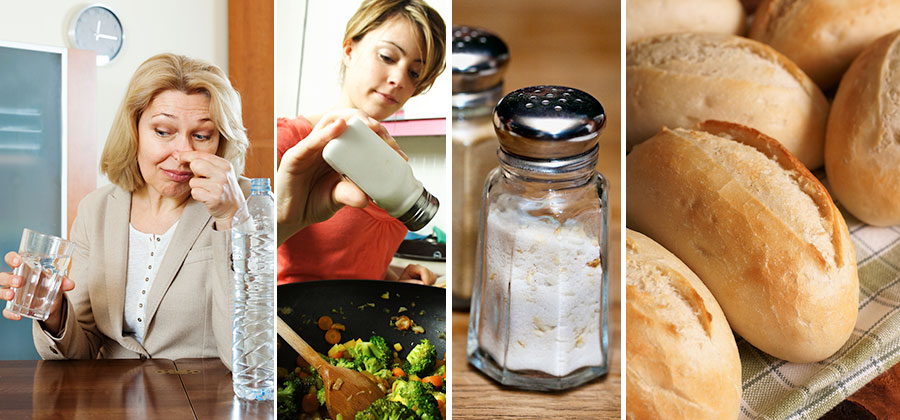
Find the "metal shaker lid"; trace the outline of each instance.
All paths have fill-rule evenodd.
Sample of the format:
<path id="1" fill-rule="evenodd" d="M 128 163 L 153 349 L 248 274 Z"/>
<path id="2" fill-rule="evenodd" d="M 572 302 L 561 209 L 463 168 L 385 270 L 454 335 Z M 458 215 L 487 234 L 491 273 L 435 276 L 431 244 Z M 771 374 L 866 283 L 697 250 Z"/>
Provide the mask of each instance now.
<path id="1" fill-rule="evenodd" d="M 605 125 L 606 117 L 601 103 L 589 94 L 580 90 L 561 86 L 543 85 L 519 89 L 508 94 L 494 108 L 493 123 L 499 138 L 500 146 L 505 152 L 528 158 L 553 159 L 575 156 L 587 152 L 597 145 L 599 133 Z"/>
<path id="2" fill-rule="evenodd" d="M 497 36 L 483 29 L 464 26 L 453 26 L 452 55 L 452 88 L 454 94 L 464 92 L 476 92 L 493 88 L 501 83 L 509 57 L 509 52 L 505 43 Z"/>

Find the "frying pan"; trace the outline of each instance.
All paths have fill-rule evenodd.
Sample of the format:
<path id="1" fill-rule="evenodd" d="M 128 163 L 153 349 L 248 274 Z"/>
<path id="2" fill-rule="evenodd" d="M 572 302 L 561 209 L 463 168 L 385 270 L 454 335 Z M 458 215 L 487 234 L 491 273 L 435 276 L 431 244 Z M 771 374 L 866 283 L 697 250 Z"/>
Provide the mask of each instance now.
<path id="1" fill-rule="evenodd" d="M 399 342 L 403 348 L 399 354 L 402 360 L 422 338 L 426 338 L 436 347 L 438 359 L 443 358 L 446 350 L 446 291 L 442 288 L 390 281 L 362 280 L 324 280 L 281 285 L 277 287 L 277 311 L 283 320 L 318 352 L 325 354 L 333 346 L 325 342 L 325 332 L 318 328 L 317 321 L 320 316 L 329 315 L 334 322 L 343 324 L 348 328 L 341 332 L 341 342 L 359 338 L 367 342 L 372 335 L 383 336 L 389 346 Z M 295 366 L 298 354 L 285 343 L 280 343 L 277 356 L 277 366 L 292 370 Z M 400 331 L 391 325 L 391 316 L 405 315 L 425 329 L 425 334 L 416 334 L 409 330 Z M 390 294 L 388 299 L 381 298 L 386 292 Z M 406 312 L 398 313 L 401 307 L 407 308 Z"/>

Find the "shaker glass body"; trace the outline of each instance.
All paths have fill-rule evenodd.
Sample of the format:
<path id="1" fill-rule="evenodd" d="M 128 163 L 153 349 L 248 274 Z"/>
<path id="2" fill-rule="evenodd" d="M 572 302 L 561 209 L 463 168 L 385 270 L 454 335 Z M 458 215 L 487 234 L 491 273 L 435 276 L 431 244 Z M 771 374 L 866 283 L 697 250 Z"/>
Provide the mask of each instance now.
<path id="1" fill-rule="evenodd" d="M 501 383 L 527 389 L 556 390 L 574 387 L 605 374 L 608 368 L 607 349 L 607 182 L 595 169 L 597 152 L 595 148 L 585 155 L 564 159 L 543 161 L 524 159 L 499 151 L 502 165 L 491 173 L 485 184 L 476 259 L 476 281 L 472 303 L 467 348 L 470 363 Z"/>

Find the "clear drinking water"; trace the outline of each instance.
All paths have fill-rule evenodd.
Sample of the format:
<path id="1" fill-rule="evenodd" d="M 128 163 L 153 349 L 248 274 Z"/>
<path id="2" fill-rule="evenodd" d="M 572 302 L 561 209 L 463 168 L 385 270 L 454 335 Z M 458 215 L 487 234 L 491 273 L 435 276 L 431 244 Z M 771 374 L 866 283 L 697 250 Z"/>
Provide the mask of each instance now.
<path id="1" fill-rule="evenodd" d="M 14 274 L 21 277 L 23 281 L 22 286 L 14 289 L 15 293 L 14 299 L 7 303 L 7 309 L 22 316 L 44 321 L 49 317 L 50 310 L 58 295 L 62 278 L 60 271 L 55 267 L 67 267 L 71 256 L 61 255 L 36 255 L 25 253 L 20 255 L 23 263 L 14 270 Z"/>
<path id="2" fill-rule="evenodd" d="M 74 243 L 58 237 L 37 232 L 26 228 L 23 233 L 18 253 L 24 262 L 14 270 L 13 274 L 21 277 L 23 281 L 22 285 L 13 289 L 15 295 L 13 300 L 7 302 L 6 309 L 15 314 L 43 321 L 49 317 L 50 311 L 58 296 L 62 277 L 66 276 L 70 261 L 75 247 Z"/>
<path id="3" fill-rule="evenodd" d="M 233 332 L 233 385 L 235 394 L 243 400 L 272 400 L 274 396 L 274 291 L 275 279 L 274 266 L 275 244 L 274 228 L 275 218 L 274 199 L 270 193 L 269 179 L 252 179 L 251 196 L 247 201 L 247 206 L 235 215 L 232 232 L 232 247 L 235 277 Z"/>

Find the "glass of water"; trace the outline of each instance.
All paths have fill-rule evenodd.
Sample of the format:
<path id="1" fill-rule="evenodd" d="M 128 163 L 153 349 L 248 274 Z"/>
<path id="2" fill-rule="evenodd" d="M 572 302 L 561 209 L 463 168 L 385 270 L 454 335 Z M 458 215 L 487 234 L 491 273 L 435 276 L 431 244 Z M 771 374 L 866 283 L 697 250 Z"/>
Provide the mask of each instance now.
<path id="1" fill-rule="evenodd" d="M 15 294 L 14 299 L 7 302 L 6 309 L 15 314 L 43 321 L 47 319 L 51 309 L 59 294 L 62 278 L 66 276 L 70 261 L 75 248 L 74 243 L 58 237 L 37 232 L 26 228 L 23 233 L 18 253 L 22 260 L 22 264 L 14 270 L 13 274 L 22 277 L 21 287 L 13 288 Z"/>

